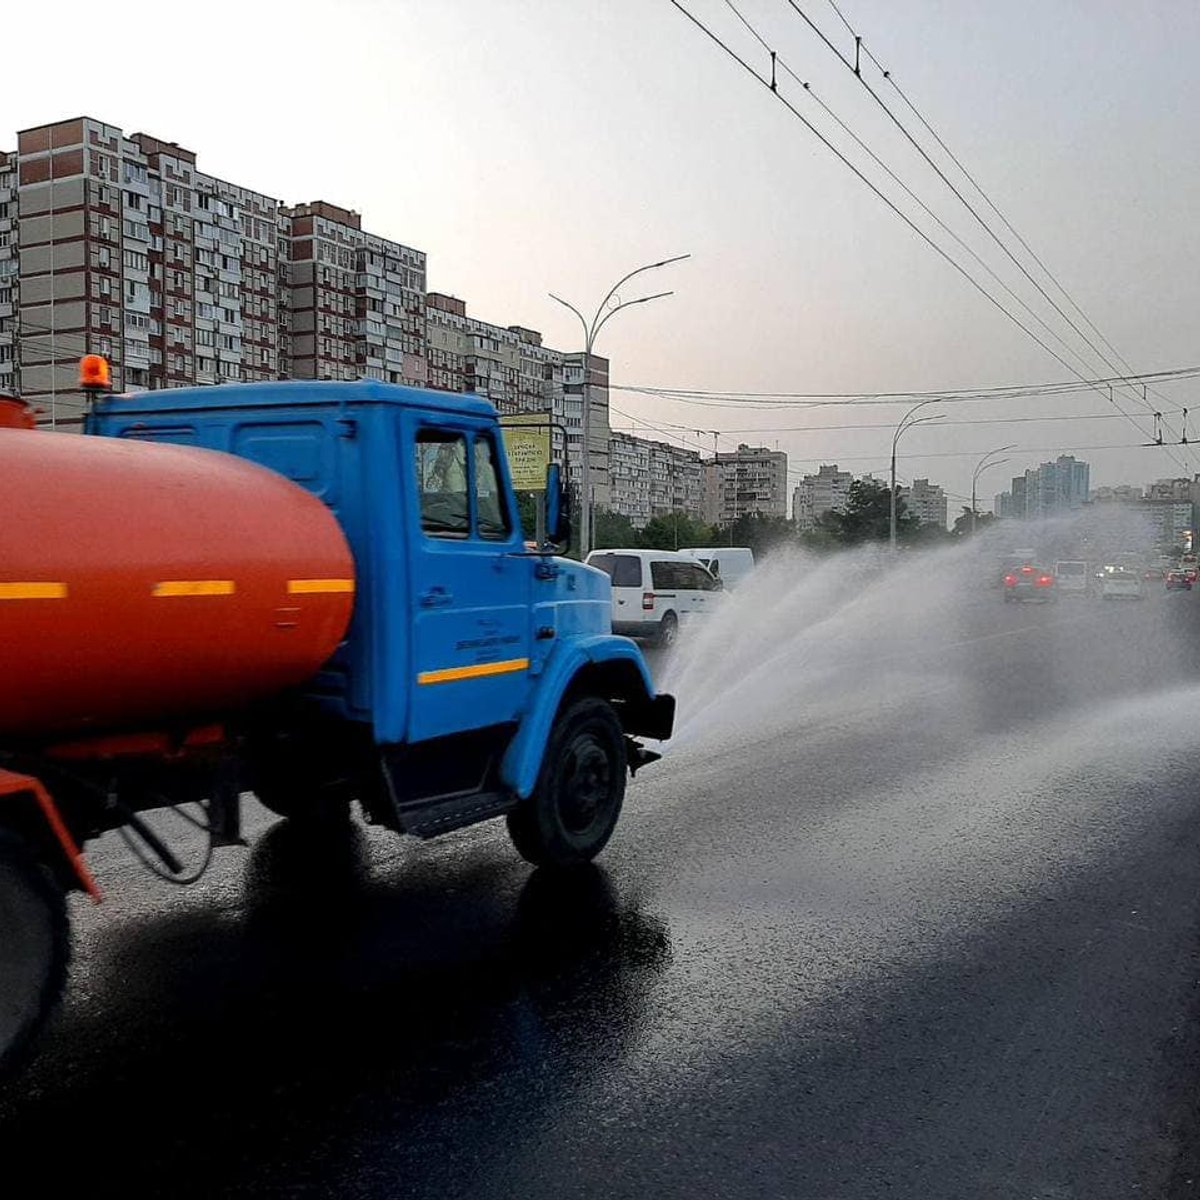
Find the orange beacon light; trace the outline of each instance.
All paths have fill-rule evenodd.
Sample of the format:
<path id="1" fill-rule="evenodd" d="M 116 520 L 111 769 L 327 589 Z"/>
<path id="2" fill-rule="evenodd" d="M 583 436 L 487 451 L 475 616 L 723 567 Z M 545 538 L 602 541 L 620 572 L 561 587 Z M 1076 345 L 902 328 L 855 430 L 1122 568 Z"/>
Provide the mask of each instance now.
<path id="1" fill-rule="evenodd" d="M 81 358 L 79 368 L 79 381 L 81 390 L 95 393 L 104 392 L 111 390 L 111 375 L 109 363 L 102 355 L 94 354 L 87 354 Z"/>

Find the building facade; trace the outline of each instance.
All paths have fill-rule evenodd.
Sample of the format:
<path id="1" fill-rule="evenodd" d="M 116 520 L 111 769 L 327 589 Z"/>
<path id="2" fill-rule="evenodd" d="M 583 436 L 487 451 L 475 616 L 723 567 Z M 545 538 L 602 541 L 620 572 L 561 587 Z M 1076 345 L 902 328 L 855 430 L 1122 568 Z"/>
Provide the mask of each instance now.
<path id="1" fill-rule="evenodd" d="M 994 502 L 994 512 L 998 517 L 1027 520 L 1040 520 L 1064 515 L 1078 510 L 1089 501 L 1090 465 L 1069 455 L 1063 455 L 1054 461 L 1041 464 L 1038 468 L 1025 470 L 1024 475 L 1013 477 L 1009 491 L 997 495 Z"/>
<path id="2" fill-rule="evenodd" d="M 947 498 L 941 485 L 931 485 L 928 479 L 914 479 L 911 486 L 903 486 L 898 489 L 899 496 L 904 502 L 907 514 L 915 518 L 923 525 L 932 525 L 945 530 L 947 523 Z"/>
<path id="3" fill-rule="evenodd" d="M 643 528 L 652 518 L 678 512 L 698 517 L 703 508 L 703 463 L 697 451 L 615 430 L 610 439 L 610 506 L 612 510 L 628 517 L 636 528 Z"/>
<path id="4" fill-rule="evenodd" d="M 712 524 L 727 525 L 746 515 L 787 517 L 787 453 L 742 444 L 735 452 L 720 452 L 705 463 L 705 519 Z"/>
<path id="5" fill-rule="evenodd" d="M 817 473 L 803 476 L 800 482 L 793 491 L 792 518 L 799 530 L 809 532 L 815 530 L 821 518 L 827 513 L 845 511 L 853 476 L 850 472 L 840 471 L 836 465 L 821 465 Z"/>
<path id="6" fill-rule="evenodd" d="M 19 311 L 19 251 L 17 231 L 18 209 L 18 182 L 16 153 L 0 153 L 0 394 L 14 392 L 17 386 L 16 373 L 18 317 Z"/>

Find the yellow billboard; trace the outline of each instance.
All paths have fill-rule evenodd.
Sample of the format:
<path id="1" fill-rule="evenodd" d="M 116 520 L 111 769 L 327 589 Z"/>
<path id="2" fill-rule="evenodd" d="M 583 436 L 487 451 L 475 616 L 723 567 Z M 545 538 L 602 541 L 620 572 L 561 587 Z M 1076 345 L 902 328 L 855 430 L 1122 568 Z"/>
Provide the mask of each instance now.
<path id="1" fill-rule="evenodd" d="M 508 463 L 514 489 L 519 492 L 540 491 L 545 487 L 546 471 L 551 455 L 550 428 L 551 414 L 524 413 L 500 418 L 504 433 L 504 441 Z"/>

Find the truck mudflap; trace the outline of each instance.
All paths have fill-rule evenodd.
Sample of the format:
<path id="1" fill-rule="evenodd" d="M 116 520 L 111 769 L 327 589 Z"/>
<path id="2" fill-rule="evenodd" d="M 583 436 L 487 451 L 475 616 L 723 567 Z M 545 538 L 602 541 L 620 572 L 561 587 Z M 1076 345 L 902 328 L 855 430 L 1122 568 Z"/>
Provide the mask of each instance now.
<path id="1" fill-rule="evenodd" d="M 638 701 L 626 702 L 625 709 L 628 715 L 624 723 L 628 732 L 662 741 L 668 740 L 672 736 L 676 705 L 675 696 L 661 693 Z"/>

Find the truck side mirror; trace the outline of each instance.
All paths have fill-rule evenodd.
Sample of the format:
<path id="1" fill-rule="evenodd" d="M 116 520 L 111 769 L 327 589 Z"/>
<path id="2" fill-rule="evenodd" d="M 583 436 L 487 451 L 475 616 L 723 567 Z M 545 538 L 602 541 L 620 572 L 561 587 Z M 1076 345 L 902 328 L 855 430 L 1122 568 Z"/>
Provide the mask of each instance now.
<path id="1" fill-rule="evenodd" d="M 552 463 L 547 466 L 546 485 L 544 495 L 544 520 L 546 541 L 554 545 L 568 546 L 570 539 L 570 519 L 568 498 L 565 485 L 562 478 L 562 470 L 560 464 Z"/>

